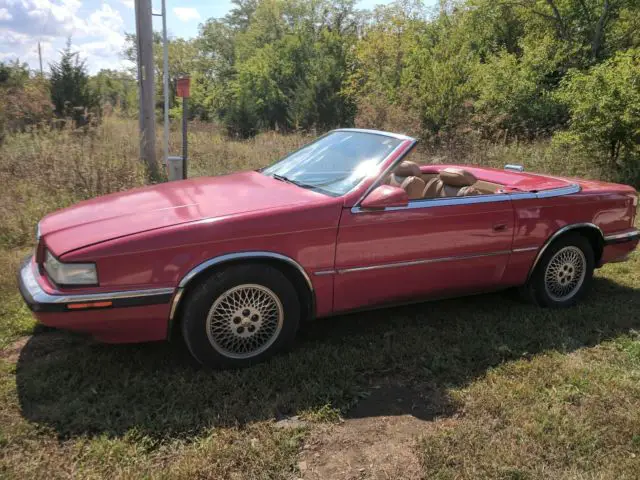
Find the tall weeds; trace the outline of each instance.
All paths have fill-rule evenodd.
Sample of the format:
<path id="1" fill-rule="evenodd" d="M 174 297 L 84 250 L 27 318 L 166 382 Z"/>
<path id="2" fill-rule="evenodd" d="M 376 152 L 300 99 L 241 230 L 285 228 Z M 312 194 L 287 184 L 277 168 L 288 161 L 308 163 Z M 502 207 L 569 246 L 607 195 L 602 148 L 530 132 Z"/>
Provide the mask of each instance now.
<path id="1" fill-rule="evenodd" d="M 98 127 L 88 130 L 59 129 L 47 128 L 8 136 L 0 149 L 0 244 L 11 247 L 23 245 L 32 241 L 36 225 L 40 218 L 49 212 L 81 200 L 141 185 L 145 182 L 144 169 L 137 159 L 138 153 L 134 122 L 108 120 Z"/>

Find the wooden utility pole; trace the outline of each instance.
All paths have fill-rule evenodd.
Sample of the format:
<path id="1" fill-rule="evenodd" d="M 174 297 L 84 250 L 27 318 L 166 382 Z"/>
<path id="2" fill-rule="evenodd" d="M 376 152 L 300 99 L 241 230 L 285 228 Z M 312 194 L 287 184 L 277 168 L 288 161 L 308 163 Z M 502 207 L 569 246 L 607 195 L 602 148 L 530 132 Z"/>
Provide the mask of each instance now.
<path id="1" fill-rule="evenodd" d="M 43 65 L 42 61 L 41 44 L 39 40 L 38 42 L 38 53 L 39 61 L 40 73 L 42 77 L 43 75 Z"/>
<path id="2" fill-rule="evenodd" d="M 158 166 L 156 161 L 155 142 L 155 105 L 154 82 L 153 43 L 152 14 L 151 0 L 135 0 L 136 31 L 137 49 L 138 76 L 140 107 L 139 119 L 140 133 L 140 157 L 147 163 L 149 176 L 153 179 L 158 178 Z"/>

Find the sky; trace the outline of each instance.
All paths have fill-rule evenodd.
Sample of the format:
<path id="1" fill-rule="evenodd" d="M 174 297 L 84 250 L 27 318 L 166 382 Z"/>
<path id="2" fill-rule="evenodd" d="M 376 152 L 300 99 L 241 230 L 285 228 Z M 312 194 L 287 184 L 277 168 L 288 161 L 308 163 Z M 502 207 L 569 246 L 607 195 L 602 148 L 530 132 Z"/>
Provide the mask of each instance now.
<path id="1" fill-rule="evenodd" d="M 48 64 L 58 59 L 60 50 L 64 48 L 67 38 L 71 37 L 73 50 L 79 52 L 81 57 L 85 59 L 90 72 L 94 73 L 103 68 L 118 69 L 128 66 L 121 54 L 126 34 L 135 32 L 134 0 L 0 0 L 0 61 L 10 61 L 18 59 L 29 64 L 32 69 L 38 69 L 38 41 L 41 45 L 44 69 L 48 71 Z M 232 7 L 231 0 L 167 0 L 167 27 L 170 36 L 190 38 L 198 34 L 198 25 L 211 17 L 218 18 L 227 14 Z M 388 4 L 392 0 L 360 0 L 357 8 L 370 8 L 379 4 Z M 161 31 L 161 17 L 154 17 L 154 30 Z M 160 0 L 152 0 L 154 12 L 159 12 L 161 7 Z"/>

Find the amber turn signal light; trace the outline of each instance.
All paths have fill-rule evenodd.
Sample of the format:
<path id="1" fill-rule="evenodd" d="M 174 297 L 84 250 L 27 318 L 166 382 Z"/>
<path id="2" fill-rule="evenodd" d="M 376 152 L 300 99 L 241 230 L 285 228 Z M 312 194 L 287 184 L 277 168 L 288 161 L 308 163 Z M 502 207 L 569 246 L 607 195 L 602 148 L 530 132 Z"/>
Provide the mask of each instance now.
<path id="1" fill-rule="evenodd" d="M 112 306 L 112 301 L 104 301 L 100 302 L 81 303 L 67 304 L 67 308 L 71 310 L 83 309 L 96 308 L 103 308 Z"/>

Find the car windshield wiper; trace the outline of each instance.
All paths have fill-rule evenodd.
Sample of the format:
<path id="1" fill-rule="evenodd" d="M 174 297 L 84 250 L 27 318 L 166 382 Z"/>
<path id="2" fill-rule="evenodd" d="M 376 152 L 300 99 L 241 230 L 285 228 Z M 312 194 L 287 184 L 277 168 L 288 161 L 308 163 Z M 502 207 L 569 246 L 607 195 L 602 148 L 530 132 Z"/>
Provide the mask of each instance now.
<path id="1" fill-rule="evenodd" d="M 278 180 L 298 186 L 302 188 L 314 188 L 314 185 L 303 183 L 278 174 L 272 173 L 272 177 Z"/>

